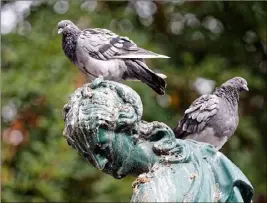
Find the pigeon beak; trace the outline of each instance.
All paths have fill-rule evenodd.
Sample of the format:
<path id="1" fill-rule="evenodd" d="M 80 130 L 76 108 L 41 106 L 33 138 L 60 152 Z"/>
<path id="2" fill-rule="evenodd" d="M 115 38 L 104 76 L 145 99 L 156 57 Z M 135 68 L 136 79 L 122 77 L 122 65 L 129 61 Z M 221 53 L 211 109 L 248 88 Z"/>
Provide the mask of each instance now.
<path id="1" fill-rule="evenodd" d="M 246 91 L 249 91 L 249 88 L 245 85 L 243 85 L 243 89 Z"/>
<path id="2" fill-rule="evenodd" d="M 61 34 L 63 30 L 64 29 L 60 28 L 58 30 L 58 34 Z"/>

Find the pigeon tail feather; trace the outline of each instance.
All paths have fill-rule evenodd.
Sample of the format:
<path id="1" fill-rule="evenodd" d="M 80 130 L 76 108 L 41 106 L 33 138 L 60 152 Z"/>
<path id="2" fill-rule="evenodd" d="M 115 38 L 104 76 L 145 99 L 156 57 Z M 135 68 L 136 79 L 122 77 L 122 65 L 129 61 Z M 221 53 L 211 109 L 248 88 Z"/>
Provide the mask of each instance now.
<path id="1" fill-rule="evenodd" d="M 128 68 L 127 69 L 126 75 L 124 77 L 125 79 L 130 78 L 135 78 L 142 81 L 144 83 L 151 87 L 154 91 L 161 95 L 164 95 L 165 93 L 166 83 L 162 77 L 160 76 L 159 76 L 148 68 L 145 63 L 140 60 L 125 60 L 125 62 Z"/>
<path id="2" fill-rule="evenodd" d="M 114 56 L 113 58 L 115 58 L 120 59 L 118 58 L 127 59 L 134 59 L 141 58 L 139 59 L 154 58 L 170 58 L 170 57 L 163 55 L 158 55 L 142 53 L 126 53 L 128 54 L 123 54 Z"/>
<path id="3" fill-rule="evenodd" d="M 166 79 L 168 77 L 164 74 L 160 73 L 156 73 L 157 75 L 163 79 Z"/>

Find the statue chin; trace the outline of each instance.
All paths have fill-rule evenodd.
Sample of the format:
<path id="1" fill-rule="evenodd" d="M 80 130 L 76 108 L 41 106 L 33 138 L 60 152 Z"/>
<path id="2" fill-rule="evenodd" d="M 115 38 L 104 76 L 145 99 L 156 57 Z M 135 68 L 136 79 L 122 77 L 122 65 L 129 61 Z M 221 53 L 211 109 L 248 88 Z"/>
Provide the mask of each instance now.
<path id="1" fill-rule="evenodd" d="M 127 86 L 115 82 L 96 79 L 96 80 L 78 89 L 71 95 L 68 103 L 64 106 L 63 113 L 65 124 L 64 135 L 68 143 L 75 149 L 90 163 L 95 167 L 107 174 L 111 175 L 115 178 L 120 179 L 128 175 L 134 175 L 138 177 L 133 184 L 133 191 L 132 202 L 195 202 L 250 202 L 253 194 L 253 188 L 249 181 L 241 171 L 225 156 L 210 145 L 192 140 L 185 140 L 175 139 L 173 132 L 168 126 L 163 123 L 155 121 L 151 122 L 142 121 L 143 106 L 139 95 L 133 90 Z"/>

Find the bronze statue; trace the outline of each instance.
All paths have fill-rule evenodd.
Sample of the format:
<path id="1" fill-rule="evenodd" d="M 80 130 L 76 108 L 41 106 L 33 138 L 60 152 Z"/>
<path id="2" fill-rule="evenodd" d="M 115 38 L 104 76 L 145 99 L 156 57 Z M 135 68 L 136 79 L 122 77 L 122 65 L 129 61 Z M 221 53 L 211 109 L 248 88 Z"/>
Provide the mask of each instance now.
<path id="1" fill-rule="evenodd" d="M 73 147 L 87 160 L 95 167 L 112 176 L 119 179 L 129 175 L 133 175 L 137 177 L 132 186 L 133 190 L 132 202 L 251 202 L 253 192 L 253 188 L 249 181 L 241 171 L 225 156 L 211 145 L 197 141 L 176 139 L 173 132 L 168 126 L 163 123 L 155 121 L 150 123 L 141 120 L 143 109 L 141 100 L 138 94 L 133 90 L 127 86 L 116 82 L 108 81 L 99 78 L 90 83 L 76 90 L 70 97 L 70 101 L 64 106 L 63 115 L 65 123 L 64 135 L 68 143 Z"/>

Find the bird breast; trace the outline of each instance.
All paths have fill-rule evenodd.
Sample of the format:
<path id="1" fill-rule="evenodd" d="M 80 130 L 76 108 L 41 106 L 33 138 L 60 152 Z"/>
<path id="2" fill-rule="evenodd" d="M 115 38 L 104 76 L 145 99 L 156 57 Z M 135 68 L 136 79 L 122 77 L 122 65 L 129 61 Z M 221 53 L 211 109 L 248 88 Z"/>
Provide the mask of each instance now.
<path id="1" fill-rule="evenodd" d="M 211 125 L 215 127 L 213 128 L 216 129 L 215 134 L 216 136 L 221 137 L 230 137 L 235 131 L 238 125 L 239 120 L 238 113 L 238 106 L 234 106 L 229 104 L 228 102 L 221 99 L 219 105 L 223 107 L 224 108 L 219 108 L 217 113 L 214 118 L 214 119 L 211 120 Z"/>

